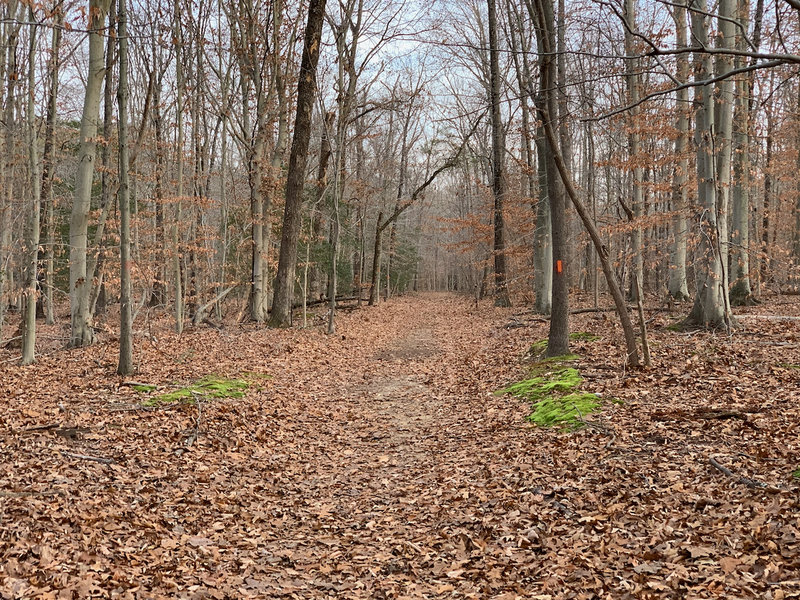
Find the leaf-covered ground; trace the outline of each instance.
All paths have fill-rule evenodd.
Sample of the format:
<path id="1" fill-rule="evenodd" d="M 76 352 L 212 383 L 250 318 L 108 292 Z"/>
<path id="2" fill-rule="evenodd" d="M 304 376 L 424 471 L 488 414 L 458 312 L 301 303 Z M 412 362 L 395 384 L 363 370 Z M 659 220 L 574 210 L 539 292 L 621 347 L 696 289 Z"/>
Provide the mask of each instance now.
<path id="1" fill-rule="evenodd" d="M 14 367 L 11 350 L 0 353 L 0 594 L 4 598 L 727 598 L 785 599 L 800 594 L 800 490 L 791 473 L 800 467 L 800 320 L 763 318 L 768 315 L 800 316 L 800 304 L 785 301 L 743 310 L 742 330 L 731 336 L 669 331 L 678 314 L 651 313 L 653 369 L 625 373 L 620 332 L 611 312 L 574 315 L 572 329 L 596 333 L 600 340 L 573 342 L 585 388 L 610 400 L 589 426 L 574 432 L 535 428 L 524 420 L 531 408 L 517 399 L 492 392 L 526 376 L 523 356 L 531 343 L 546 336 L 547 325 L 522 309 L 497 309 L 451 296 L 427 295 L 402 298 L 341 316 L 335 337 L 313 330 L 272 331 L 249 325 L 192 329 L 177 337 L 164 320 L 137 332 L 139 373 L 131 379 L 160 386 L 155 392 L 138 392 L 114 374 L 117 347 L 111 338 L 91 348 L 47 352 L 34 367 Z M 244 397 L 143 406 L 147 399 L 210 375 L 247 379 L 251 384 Z"/>

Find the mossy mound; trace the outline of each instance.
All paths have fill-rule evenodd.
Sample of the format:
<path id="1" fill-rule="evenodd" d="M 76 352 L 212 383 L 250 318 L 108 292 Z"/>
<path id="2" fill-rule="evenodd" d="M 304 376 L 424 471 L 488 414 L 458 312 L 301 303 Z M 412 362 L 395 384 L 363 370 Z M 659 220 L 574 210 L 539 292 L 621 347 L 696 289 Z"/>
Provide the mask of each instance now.
<path id="1" fill-rule="evenodd" d="M 584 416 L 597 411 L 602 406 L 599 397 L 593 393 L 585 392 L 576 392 L 560 396 L 551 396 L 534 403 L 534 411 L 527 419 L 540 426 L 547 427 L 557 425 L 580 426 Z"/>
<path id="2" fill-rule="evenodd" d="M 221 399 L 222 398 L 239 398 L 243 396 L 246 389 L 250 386 L 250 382 L 245 379 L 232 379 L 224 378 L 214 375 L 209 375 L 188 386 L 163 394 L 152 397 L 144 402 L 144 406 L 154 406 L 182 401 L 194 403 L 196 397 Z"/>
<path id="3" fill-rule="evenodd" d="M 537 341 L 531 344 L 525 354 L 525 358 L 529 360 L 538 360 L 542 358 L 547 348 L 548 342 L 546 338 Z M 579 341 L 590 342 L 599 340 L 601 337 L 589 332 L 573 332 L 569 334 L 570 341 Z M 569 355 L 550 358 L 545 360 L 572 360 L 578 358 L 578 356 L 570 353 Z"/>
<path id="4" fill-rule="evenodd" d="M 557 357 L 561 361 L 545 361 L 538 363 L 532 367 L 530 378 L 513 384 L 496 392 L 499 393 L 509 393 L 531 402 L 533 411 L 527 419 L 542 427 L 560 426 L 574 429 L 584 425 L 584 417 L 600 409 L 603 401 L 595 394 L 578 390 L 583 380 L 576 368 L 564 366 L 565 360 L 572 360 L 568 357 Z"/>
<path id="5" fill-rule="evenodd" d="M 547 375 L 535 376 L 511 385 L 499 391 L 498 393 L 509 393 L 532 401 L 536 401 L 559 392 L 566 393 L 576 388 L 583 381 L 576 369 L 569 367 L 556 370 Z"/>
<path id="6" fill-rule="evenodd" d="M 601 337 L 589 332 L 574 332 L 569 334 L 569 339 L 575 341 L 582 341 L 589 342 L 598 341 Z"/>
<path id="7" fill-rule="evenodd" d="M 157 385 L 148 384 L 138 384 L 131 386 L 135 391 L 141 393 L 149 393 L 154 391 L 157 389 Z"/>

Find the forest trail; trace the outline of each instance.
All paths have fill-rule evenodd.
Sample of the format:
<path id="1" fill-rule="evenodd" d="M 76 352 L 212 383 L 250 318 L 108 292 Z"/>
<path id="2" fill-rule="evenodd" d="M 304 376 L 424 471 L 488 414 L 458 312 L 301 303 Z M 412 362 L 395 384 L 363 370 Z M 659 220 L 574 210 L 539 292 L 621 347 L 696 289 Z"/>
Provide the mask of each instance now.
<path id="1" fill-rule="evenodd" d="M 0 383 L 0 598 L 492 598 L 785 598 L 800 590 L 800 502 L 791 472 L 800 466 L 796 424 L 800 421 L 799 322 L 759 322 L 759 329 L 732 337 L 670 332 L 668 315 L 656 316 L 651 328 L 659 368 L 633 373 L 622 371 L 620 331 L 604 313 L 575 318 L 574 329 L 594 331 L 602 339 L 573 343 L 585 388 L 625 402 L 608 404 L 593 418 L 600 426 L 573 432 L 539 429 L 525 422 L 530 409 L 524 402 L 492 393 L 525 375 L 521 359 L 531 342 L 546 336 L 546 326 L 522 309 L 500 309 L 453 296 L 427 293 L 340 315 L 337 335 L 325 336 L 319 329 L 274 331 L 251 325 L 192 329 L 177 337 L 166 322 L 138 332 L 139 380 L 157 384 L 162 393 L 210 374 L 252 378 L 245 397 L 144 407 L 148 395 L 119 384 L 112 338 L 88 349 L 53 351 L 31 367 L 4 366 Z M 768 483 L 773 490 L 754 489 L 735 477 Z M 710 458 L 732 470 L 734 478 L 709 465 Z M 799 314 L 800 306 L 786 305 L 781 314 Z"/>

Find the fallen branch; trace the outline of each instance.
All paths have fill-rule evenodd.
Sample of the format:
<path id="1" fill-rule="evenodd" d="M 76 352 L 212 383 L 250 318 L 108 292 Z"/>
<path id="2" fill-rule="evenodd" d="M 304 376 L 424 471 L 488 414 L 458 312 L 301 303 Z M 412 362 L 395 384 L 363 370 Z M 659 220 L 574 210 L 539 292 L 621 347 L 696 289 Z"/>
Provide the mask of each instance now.
<path id="1" fill-rule="evenodd" d="M 721 464 L 713 457 L 709 455 L 709 460 L 710 464 L 723 473 L 750 488 L 759 489 L 773 493 L 784 491 L 784 489 L 766 484 L 762 482 L 745 477 L 737 475 L 729 469 Z"/>
<path id="2" fill-rule="evenodd" d="M 77 454 L 65 451 L 62 451 L 61 454 L 66 457 L 96 462 L 108 465 L 116 463 L 113 459 L 109 458 L 99 457 L 88 455 Z"/>
<path id="3" fill-rule="evenodd" d="M 549 318 L 540 317 L 536 317 L 525 320 L 520 320 L 514 317 L 513 316 L 511 320 L 505 326 L 504 324 L 504 329 L 510 330 L 511 329 L 526 327 L 538 322 L 545 323 L 549 322 Z"/>
<path id="4" fill-rule="evenodd" d="M 742 315 L 737 315 L 736 318 L 739 319 L 758 319 L 774 321 L 800 321 L 800 316 L 776 315 L 757 315 L 746 314 Z"/>
<path id="5" fill-rule="evenodd" d="M 610 438 L 604 447 L 608 449 L 612 446 L 616 439 L 616 431 L 612 428 L 601 424 L 595 421 L 585 419 L 576 403 L 572 403 L 577 413 L 577 416 L 580 422 L 585 425 L 600 431 L 605 434 L 610 436 Z"/>
<path id="6" fill-rule="evenodd" d="M 306 302 L 306 307 L 310 307 L 325 304 L 329 304 L 330 301 L 327 297 L 322 299 L 316 300 Z M 350 301 L 359 301 L 359 296 L 350 296 L 344 297 L 340 296 L 336 298 L 336 302 L 338 303 Z M 292 309 L 302 308 L 303 304 L 302 302 L 292 305 Z M 360 300 L 364 302 L 368 301 L 368 299 L 361 298 Z"/>
<path id="7" fill-rule="evenodd" d="M 205 315 L 209 308 L 213 305 L 222 300 L 225 296 L 238 287 L 238 284 L 227 288 L 221 292 L 214 298 L 198 308 L 192 320 L 193 325 L 196 326 L 206 321 Z M 209 322 L 212 326 L 216 326 L 213 322 Z"/>
<path id="8" fill-rule="evenodd" d="M 717 409 L 708 409 L 710 410 L 699 411 L 694 415 L 698 418 L 705 419 L 732 419 L 734 418 L 744 420 L 748 419 L 746 415 L 737 411 Z"/>
<path id="9" fill-rule="evenodd" d="M 51 424 L 35 426 L 30 427 L 20 430 L 20 433 L 28 433 L 32 432 L 45 431 L 59 428 L 61 425 L 61 423 L 51 423 Z"/>
<path id="10" fill-rule="evenodd" d="M 121 388 L 122 387 L 143 387 L 156 389 L 154 388 L 158 387 L 154 384 L 142 382 L 134 381 L 124 381 L 119 384 Z"/>

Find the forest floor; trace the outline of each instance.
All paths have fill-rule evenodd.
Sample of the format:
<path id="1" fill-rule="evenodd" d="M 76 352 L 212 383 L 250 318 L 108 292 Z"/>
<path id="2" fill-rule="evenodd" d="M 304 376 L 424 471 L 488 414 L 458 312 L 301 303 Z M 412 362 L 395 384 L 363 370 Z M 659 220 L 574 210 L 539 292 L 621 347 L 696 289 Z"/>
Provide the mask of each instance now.
<path id="1" fill-rule="evenodd" d="M 522 308 L 500 309 L 449 295 L 412 295 L 341 315 L 336 336 L 325 336 L 319 328 L 274 331 L 251 325 L 191 328 L 179 336 L 169 331 L 169 320 L 149 322 L 136 334 L 138 374 L 126 380 L 115 375 L 117 346 L 110 328 L 91 349 L 45 349 L 36 366 L 18 367 L 11 350 L 0 351 L 0 598 L 14 598 L 562 598 L 787 598 L 800 596 L 800 483 L 791 475 L 800 465 L 800 319 L 765 318 L 769 315 L 800 317 L 800 299 L 788 297 L 739 311 L 742 328 L 733 335 L 668 330 L 681 314 L 651 311 L 652 369 L 625 371 L 621 333 L 612 312 L 573 315 L 572 330 L 598 334 L 599 340 L 572 342 L 584 388 L 608 400 L 589 426 L 573 431 L 539 428 L 526 421 L 531 406 L 518 398 L 493 392 L 527 376 L 523 358 L 531 343 L 547 336 L 547 324 Z M 212 374 L 251 381 L 243 397 L 147 405 L 147 399 Z M 159 386 L 155 392 L 139 392 L 123 383 L 131 379 Z M 45 331 L 44 340 L 64 336 L 63 326 Z"/>

